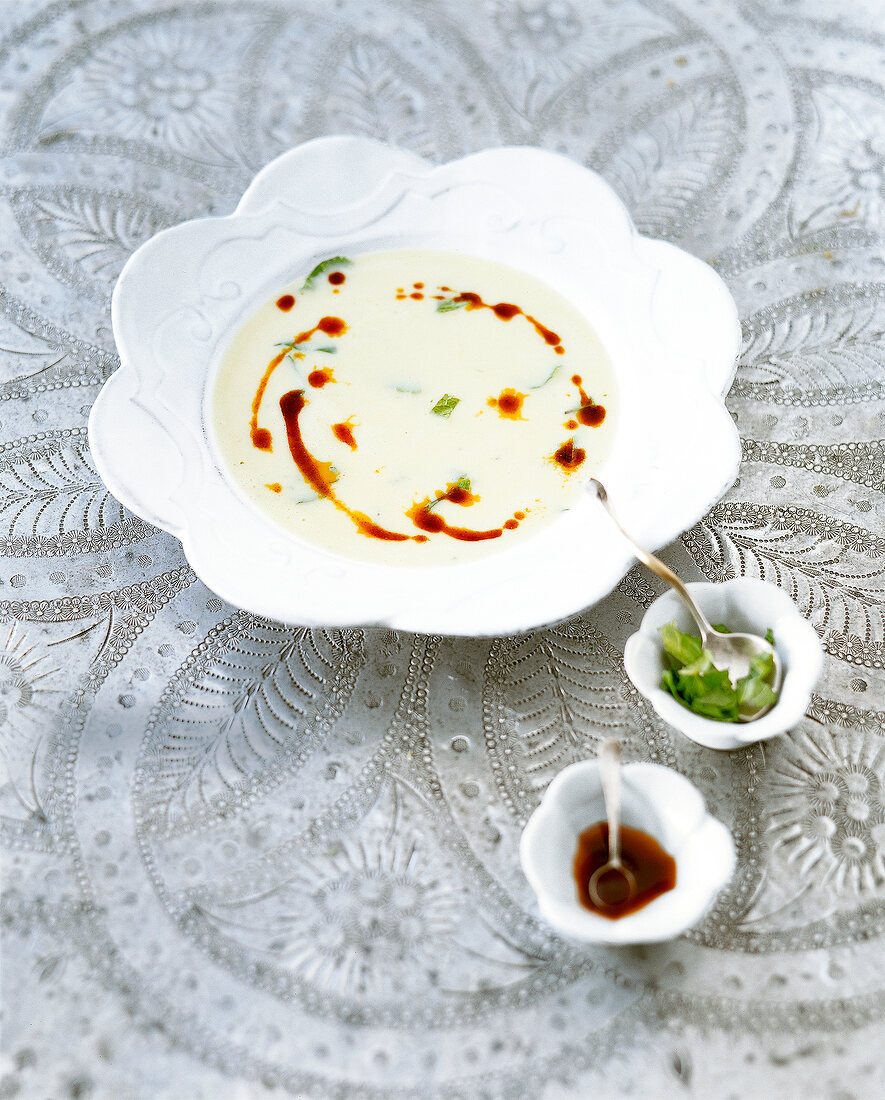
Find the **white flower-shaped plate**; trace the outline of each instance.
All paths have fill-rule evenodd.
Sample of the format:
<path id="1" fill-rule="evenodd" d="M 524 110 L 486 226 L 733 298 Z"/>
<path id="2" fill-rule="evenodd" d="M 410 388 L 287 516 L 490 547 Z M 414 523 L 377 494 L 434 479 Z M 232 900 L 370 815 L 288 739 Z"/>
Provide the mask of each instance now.
<path id="1" fill-rule="evenodd" d="M 228 339 L 258 304 L 326 257 L 405 247 L 424 247 L 463 252 L 511 265 L 541 278 L 582 310 L 608 349 L 618 386 L 616 439 L 600 475 L 627 526 L 644 545 L 661 546 L 702 517 L 731 485 L 739 465 L 739 437 L 722 401 L 732 379 L 741 336 L 735 306 L 724 284 L 708 266 L 667 243 L 640 238 L 619 199 L 600 177 L 563 157 L 533 148 L 498 148 L 435 167 L 410 153 L 360 137 L 317 138 L 279 157 L 259 173 L 232 215 L 188 222 L 160 233 L 138 249 L 125 266 L 112 297 L 112 319 L 122 365 L 103 387 L 90 416 L 90 443 L 97 468 L 114 495 L 133 512 L 178 537 L 194 570 L 211 588 L 236 605 L 284 622 L 328 626 L 382 623 L 400 629 L 457 634 L 490 634 L 517 631 L 562 618 L 600 599 L 619 581 L 632 558 L 611 523 L 601 522 L 589 496 L 531 539 L 471 563 L 438 567 L 397 568 L 360 562 L 319 549 L 280 528 L 238 495 L 218 465 L 209 442 L 207 407 L 214 374 Z"/>
<path id="2" fill-rule="evenodd" d="M 622 769 L 622 821 L 654 837 L 676 862 L 676 886 L 634 913 L 612 921 L 581 906 L 572 869 L 579 833 L 607 817 L 597 760 L 587 760 L 569 766 L 554 778 L 525 828 L 520 843 L 521 864 L 545 919 L 562 933 L 585 942 L 616 944 L 650 943 L 672 939 L 697 923 L 733 872 L 736 860 L 734 842 L 728 829 L 707 812 L 702 795 L 691 782 L 675 770 L 649 763 L 626 764 Z"/>
<path id="3" fill-rule="evenodd" d="M 725 723 L 694 714 L 660 686 L 665 665 L 660 628 L 673 621 L 681 631 L 697 635 L 697 628 L 686 607 L 673 590 L 663 594 L 647 609 L 638 631 L 628 639 L 625 649 L 624 666 L 633 684 L 649 700 L 660 717 L 695 742 L 711 749 L 731 750 L 783 734 L 803 718 L 822 667 L 823 655 L 818 635 L 788 594 L 775 585 L 752 578 L 738 578 L 722 583 L 691 583 L 686 586 L 710 622 L 725 625 L 734 631 L 747 631 L 763 636 L 769 628 L 784 672 L 777 703 L 765 715 L 750 723 Z"/>

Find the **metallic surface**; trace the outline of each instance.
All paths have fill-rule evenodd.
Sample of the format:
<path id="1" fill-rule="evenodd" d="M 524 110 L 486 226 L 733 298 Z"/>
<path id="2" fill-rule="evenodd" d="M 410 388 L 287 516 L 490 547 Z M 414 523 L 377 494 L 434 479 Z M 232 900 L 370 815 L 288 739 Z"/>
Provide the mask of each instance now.
<path id="1" fill-rule="evenodd" d="M 0 1096 L 218 1100 L 244 1097 L 455 1098 L 874 1096 L 885 1092 L 881 1038 L 885 1005 L 885 623 L 883 456 L 885 433 L 885 48 L 879 0 L 834 10 L 817 0 L 763 4 L 745 0 L 487 0 L 172 4 L 25 0 L 0 7 L 0 720 L 3 857 L 3 1024 Z M 740 307 L 746 341 L 728 404 L 743 435 L 744 466 L 729 495 L 663 555 L 685 580 L 761 575 L 787 589 L 819 631 L 828 656 L 808 717 L 783 738 L 729 754 L 701 749 L 662 723 L 624 677 L 621 647 L 662 585 L 636 567 L 603 603 L 550 630 L 476 641 L 390 632 L 290 630 L 226 606 L 192 576 L 177 542 L 120 509 L 91 468 L 84 427 L 92 399 L 117 363 L 109 322 L 109 295 L 124 259 L 148 236 L 185 218 L 230 211 L 258 168 L 290 145 L 332 131 L 371 134 L 440 161 L 491 145 L 529 143 L 563 151 L 606 175 L 646 234 L 667 238 L 714 264 Z M 618 735 L 628 760 L 655 760 L 687 773 L 737 838 L 739 869 L 705 921 L 675 943 L 643 949 L 582 948 L 563 941 L 541 921 L 516 857 L 519 832 L 553 774 Z"/>

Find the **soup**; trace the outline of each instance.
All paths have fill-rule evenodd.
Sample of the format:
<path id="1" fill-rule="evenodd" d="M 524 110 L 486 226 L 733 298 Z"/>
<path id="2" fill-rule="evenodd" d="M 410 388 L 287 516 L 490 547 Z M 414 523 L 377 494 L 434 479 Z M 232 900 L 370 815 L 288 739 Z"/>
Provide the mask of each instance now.
<path id="1" fill-rule="evenodd" d="M 572 505 L 586 479 L 598 470 L 612 443 L 615 392 L 609 360 L 596 334 L 576 308 L 538 279 L 502 265 L 462 254 L 423 250 L 400 250 L 331 258 L 260 305 L 235 334 L 220 362 L 211 403 L 211 425 L 224 469 L 243 495 L 286 530 L 331 552 L 379 563 L 421 566 L 468 561 L 525 539 Z"/>

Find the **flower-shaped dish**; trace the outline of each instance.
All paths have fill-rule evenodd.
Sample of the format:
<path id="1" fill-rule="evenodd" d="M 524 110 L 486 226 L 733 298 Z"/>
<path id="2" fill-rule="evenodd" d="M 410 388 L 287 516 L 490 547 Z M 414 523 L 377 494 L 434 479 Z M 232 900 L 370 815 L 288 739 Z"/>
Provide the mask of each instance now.
<path id="1" fill-rule="evenodd" d="M 709 267 L 671 245 L 638 237 L 620 200 L 599 176 L 558 155 L 532 148 L 494 148 L 436 168 L 412 154 L 358 137 L 328 137 L 297 147 L 262 169 L 231 216 L 192 221 L 159 233 L 131 256 L 120 277 L 112 301 L 113 328 L 122 363 L 100 393 L 90 417 L 90 441 L 96 466 L 113 493 L 133 512 L 180 538 L 192 567 L 209 586 L 234 604 L 285 622 L 334 626 L 373 623 L 426 632 L 486 634 L 516 631 L 567 616 L 607 594 L 629 566 L 630 554 L 610 524 L 597 524 L 590 499 L 584 499 L 530 539 L 472 562 L 442 567 L 399 568 L 356 561 L 309 544 L 280 528 L 237 493 L 212 453 L 207 413 L 213 377 L 226 343 L 256 305 L 326 257 L 410 246 L 464 252 L 530 272 L 580 308 L 608 350 L 618 385 L 618 425 L 612 450 L 599 474 L 618 503 L 625 523 L 648 546 L 662 546 L 705 514 L 732 482 L 739 464 L 738 435 L 722 401 L 733 377 L 740 333 L 735 306 L 723 283 Z M 676 475 L 691 468 L 677 495 L 667 491 Z"/>
<path id="2" fill-rule="evenodd" d="M 721 583 L 689 583 L 687 587 L 710 622 L 725 625 L 735 631 L 747 631 L 763 636 L 771 628 L 775 647 L 783 667 L 783 678 L 776 705 L 762 717 L 749 723 L 729 723 L 706 718 L 691 712 L 660 686 L 665 663 L 659 628 L 674 621 L 683 632 L 698 634 L 693 619 L 675 592 L 666 592 L 649 607 L 637 632 L 628 639 L 625 649 L 625 668 L 631 680 L 664 720 L 697 743 L 712 749 L 735 749 L 773 737 L 789 729 L 803 718 L 822 667 L 822 650 L 818 635 L 786 593 L 775 585 L 751 578 L 740 578 Z"/>
<path id="3" fill-rule="evenodd" d="M 587 942 L 613 944 L 653 943 L 672 939 L 697 923 L 735 869 L 735 846 L 728 828 L 707 813 L 702 795 L 690 781 L 676 771 L 650 763 L 627 764 L 622 767 L 622 823 L 653 836 L 676 862 L 676 886 L 633 913 L 612 921 L 581 906 L 573 873 L 573 860 L 579 833 L 606 817 L 598 763 L 590 759 L 569 766 L 555 777 L 522 833 L 520 853 L 523 870 L 538 899 L 539 909 L 546 920 L 562 934 Z"/>

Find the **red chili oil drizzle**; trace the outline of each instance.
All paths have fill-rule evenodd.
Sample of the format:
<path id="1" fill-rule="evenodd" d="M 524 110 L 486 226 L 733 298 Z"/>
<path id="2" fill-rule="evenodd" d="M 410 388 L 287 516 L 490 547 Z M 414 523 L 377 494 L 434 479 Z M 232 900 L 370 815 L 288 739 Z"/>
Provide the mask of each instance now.
<path id="1" fill-rule="evenodd" d="M 551 457 L 552 461 L 568 472 L 571 472 L 579 468 L 586 458 L 586 451 L 582 448 L 576 447 L 573 439 L 569 439 L 563 443 Z"/>
<path id="2" fill-rule="evenodd" d="M 602 875 L 598 883 L 599 896 L 610 905 L 596 906 L 589 896 L 588 885 L 593 873 L 608 861 L 608 823 L 601 821 L 580 832 L 573 862 L 573 871 L 579 903 L 584 908 L 613 921 L 637 911 L 662 894 L 674 888 L 676 884 L 676 863 L 672 856 L 663 849 L 655 838 L 640 830 L 621 824 L 621 858 L 623 863 L 634 875 L 636 882 L 636 892 L 625 899 L 625 878 L 616 872 Z"/>
<path id="3" fill-rule="evenodd" d="M 445 491 L 436 491 L 435 499 L 430 507 L 445 500 L 463 506 L 471 506 L 481 499 L 479 495 L 473 493 L 462 485 L 458 483 L 449 483 Z"/>
<path id="4" fill-rule="evenodd" d="M 524 402 L 528 394 L 517 392 L 513 387 L 503 390 L 497 398 L 490 396 L 487 402 L 488 406 L 497 408 L 500 416 L 507 419 L 516 420 L 522 420 L 526 419 L 521 415 Z"/>
<path id="5" fill-rule="evenodd" d="M 276 306 L 282 311 L 287 312 L 291 310 L 295 303 L 295 297 L 290 294 L 285 294 L 276 300 Z"/>
<path id="6" fill-rule="evenodd" d="M 420 292 L 416 291 L 409 295 L 410 298 L 416 300 L 423 300 L 424 294 Z"/>
<path id="7" fill-rule="evenodd" d="M 336 423 L 332 425 L 332 431 L 335 437 L 341 442 L 349 446 L 351 450 L 357 450 L 357 444 L 352 430 L 352 426 L 348 421 Z"/>
<path id="8" fill-rule="evenodd" d="M 435 534 L 444 534 L 457 540 L 469 542 L 483 541 L 501 537 L 503 533 L 503 528 L 492 529 L 483 531 L 449 525 L 442 516 L 428 511 L 427 505 L 431 503 L 429 497 L 424 501 L 418 502 L 405 513 L 420 530 Z"/>
<path id="9" fill-rule="evenodd" d="M 258 449 L 272 452 L 272 436 L 269 430 L 258 427 L 257 422 L 260 408 L 267 385 L 273 372 L 282 361 L 288 353 L 284 350 L 272 359 L 259 382 L 251 407 L 250 430 L 250 438 L 253 445 Z"/>
<path id="10" fill-rule="evenodd" d="M 293 460 L 304 478 L 320 496 L 334 497 L 331 486 L 334 480 L 331 464 L 318 461 L 309 451 L 303 441 L 300 430 L 299 417 L 306 403 L 303 390 L 292 390 L 280 397 L 280 407 L 286 427 L 289 447 Z"/>
<path id="11" fill-rule="evenodd" d="M 520 525 L 514 520 L 509 520 L 500 528 L 485 530 L 477 530 L 448 524 L 442 515 L 430 510 L 443 500 L 464 506 L 472 505 L 479 497 L 456 483 L 450 483 L 444 491 L 437 491 L 433 500 L 429 497 L 419 502 L 415 502 L 406 514 L 419 529 L 434 534 L 444 534 L 459 541 L 476 542 L 502 537 L 504 527 L 511 530 Z"/>
<path id="12" fill-rule="evenodd" d="M 426 541 L 426 536 L 414 536 L 390 531 L 380 526 L 363 513 L 352 509 L 337 497 L 332 488 L 335 476 L 331 469 L 331 464 L 318 461 L 307 448 L 302 437 L 299 420 L 300 414 L 307 404 L 303 390 L 293 390 L 283 395 L 280 400 L 280 407 L 286 427 L 289 448 L 292 458 L 303 477 L 319 495 L 328 499 L 351 519 L 362 534 L 386 541 Z"/>
<path id="13" fill-rule="evenodd" d="M 322 388 L 329 382 L 335 382 L 334 374 L 331 368 L 317 368 L 309 373 L 308 378 L 309 385 L 313 388 Z"/>
<path id="14" fill-rule="evenodd" d="M 606 411 L 605 407 L 596 403 L 587 394 L 582 387 L 582 377 L 577 374 L 571 377 L 572 383 L 578 387 L 580 396 L 581 406 L 576 412 L 577 419 L 582 425 L 596 427 L 602 424 L 605 419 Z"/>
<path id="15" fill-rule="evenodd" d="M 423 290 L 425 285 L 423 282 L 415 282 L 412 287 L 416 290 Z"/>
<path id="16" fill-rule="evenodd" d="M 328 282 L 335 286 L 341 286 L 346 280 L 346 276 L 343 272 L 335 271 L 328 275 Z"/>
<path id="17" fill-rule="evenodd" d="M 522 315 L 534 327 L 536 331 L 548 345 L 552 346 L 556 354 L 563 355 L 565 350 L 561 343 L 560 336 L 543 325 L 535 317 L 525 312 L 520 306 L 510 303 L 501 303 L 493 304 L 485 302 L 480 295 L 473 292 L 464 292 L 455 296 L 454 301 L 467 303 L 467 310 L 485 308 L 490 309 L 501 321 L 511 321 L 515 316 Z M 440 290 L 448 289 L 440 286 Z"/>
<path id="18" fill-rule="evenodd" d="M 282 492 L 282 485 L 277 482 L 273 483 L 267 483 L 266 488 L 278 494 Z"/>
<path id="19" fill-rule="evenodd" d="M 296 345 L 306 342 L 319 330 L 327 335 L 335 337 L 343 335 L 347 330 L 347 325 L 341 318 L 325 316 L 312 328 L 298 334 L 287 347 L 270 361 L 259 383 L 251 406 L 250 437 L 252 444 L 258 449 L 272 452 L 272 433 L 267 429 L 258 427 L 257 421 L 264 395 L 271 376 L 279 364 L 291 353 L 294 357 L 304 359 L 304 354 L 293 350 Z M 326 381 L 332 380 L 330 371 L 329 378 L 325 378 L 319 385 L 324 385 Z"/>

